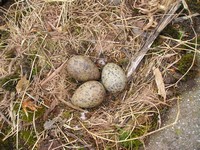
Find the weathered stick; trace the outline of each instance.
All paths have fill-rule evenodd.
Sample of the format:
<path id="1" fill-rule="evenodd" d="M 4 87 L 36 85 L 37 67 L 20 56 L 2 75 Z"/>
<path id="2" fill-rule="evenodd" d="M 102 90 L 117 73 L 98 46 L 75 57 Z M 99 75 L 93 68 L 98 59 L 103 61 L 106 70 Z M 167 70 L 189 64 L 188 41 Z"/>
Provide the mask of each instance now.
<path id="1" fill-rule="evenodd" d="M 132 57 L 131 60 L 129 68 L 128 67 L 127 77 L 130 78 L 133 73 L 136 69 L 146 54 L 150 48 L 154 41 L 160 33 L 174 18 L 176 16 L 175 13 L 180 6 L 182 1 L 183 0 L 178 0 L 164 16 L 160 21 L 157 26 L 150 35 L 147 39 L 146 41 L 139 51 L 136 57 Z"/>

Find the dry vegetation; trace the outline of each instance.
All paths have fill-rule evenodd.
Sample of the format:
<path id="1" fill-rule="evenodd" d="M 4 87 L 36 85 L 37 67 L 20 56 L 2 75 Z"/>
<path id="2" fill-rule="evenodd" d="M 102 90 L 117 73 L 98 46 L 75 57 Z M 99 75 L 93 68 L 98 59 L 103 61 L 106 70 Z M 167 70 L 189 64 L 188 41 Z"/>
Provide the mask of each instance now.
<path id="1" fill-rule="evenodd" d="M 193 51 L 192 59 L 193 64 L 196 53 L 197 45 L 196 37 L 185 41 L 182 37 L 175 38 L 164 35 L 160 36 L 158 41 L 156 41 L 136 71 L 132 75 L 126 88 L 123 93 L 113 94 L 108 93 L 105 102 L 97 108 L 87 110 L 83 110 L 74 106 L 70 102 L 70 98 L 77 87 L 81 84 L 71 78 L 65 70 L 65 63 L 72 56 L 76 54 L 87 55 L 98 65 L 100 70 L 105 63 L 110 62 L 114 62 L 118 64 L 127 72 L 131 59 L 137 56 L 138 52 L 148 37 L 168 10 L 175 2 L 175 0 L 138 0 L 134 1 L 128 0 L 115 5 L 107 0 L 96 1 L 92 0 L 67 0 L 50 2 L 50 0 L 33 0 L 29 1 L 20 1 L 15 3 L 5 12 L 6 16 L 6 24 L 0 28 L 2 34 L 0 44 L 0 80 L 1 84 L 0 93 L 0 112 L 1 120 L 0 124 L 3 143 L 10 139 L 14 143 L 16 148 L 33 149 L 62 149 L 136 149 L 140 146 L 145 146 L 144 141 L 146 136 L 159 130 L 162 124 L 161 115 L 161 111 L 170 105 L 175 98 L 167 93 L 186 75 L 177 73 L 176 63 L 181 59 L 183 53 L 188 50 Z"/>

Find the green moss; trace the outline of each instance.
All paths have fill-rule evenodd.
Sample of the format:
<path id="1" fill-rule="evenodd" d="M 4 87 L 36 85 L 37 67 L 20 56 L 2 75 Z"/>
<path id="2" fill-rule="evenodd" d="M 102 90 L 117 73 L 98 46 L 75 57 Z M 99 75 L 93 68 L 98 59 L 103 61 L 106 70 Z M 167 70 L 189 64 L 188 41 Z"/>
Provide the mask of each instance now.
<path id="1" fill-rule="evenodd" d="M 163 40 L 159 37 L 157 38 L 156 38 L 152 45 L 152 47 L 156 47 L 162 44 L 163 42 Z"/>
<path id="2" fill-rule="evenodd" d="M 188 53 L 184 55 L 183 55 L 179 62 L 177 63 L 177 67 L 179 71 L 181 74 L 185 74 L 191 66 L 194 58 L 194 53 Z M 194 70 L 195 72 L 194 68 L 196 63 L 196 61 L 194 65 L 192 68 L 186 76 L 187 77 L 193 77 L 194 75 Z"/>
<path id="3" fill-rule="evenodd" d="M 132 13 L 133 16 L 135 16 L 139 14 L 140 10 L 136 8 L 133 8 Z"/>
<path id="4" fill-rule="evenodd" d="M 2 140 L 5 136 L 4 135 L 7 135 L 11 131 L 11 127 L 7 125 L 4 125 L 3 128 L 1 128 L 1 133 L 0 133 L 0 148 L 1 150 L 11 150 L 14 149 L 14 146 L 15 146 L 15 141 L 16 141 L 14 137 L 10 137 L 8 139 L 5 140 L 4 141 Z M 2 124 L 0 124 L 1 127 L 2 127 Z M 4 133 L 4 135 L 2 133 Z"/>
<path id="5" fill-rule="evenodd" d="M 178 29 L 177 29 L 173 26 L 172 25 L 168 25 L 161 33 L 162 35 L 169 36 L 175 39 L 180 39 L 182 36 L 182 32 Z"/>
<path id="6" fill-rule="evenodd" d="M 13 75 L 9 75 L 5 77 L 0 79 L 0 86 L 4 89 L 8 91 L 15 91 L 15 88 L 17 84 L 17 82 L 20 78 L 19 74 L 11 74 Z"/>
<path id="7" fill-rule="evenodd" d="M 34 131 L 28 130 L 24 130 L 20 131 L 20 136 L 19 136 L 22 141 L 20 142 L 22 142 L 29 147 L 34 145 L 37 139 L 36 138 L 34 135 L 36 135 L 32 132 Z"/>
<path id="8" fill-rule="evenodd" d="M 109 147 L 106 147 L 105 150 L 113 150 Z"/>
<path id="9" fill-rule="evenodd" d="M 158 118 L 159 118 L 157 113 L 155 113 L 152 117 L 151 125 L 150 130 L 154 130 L 158 128 Z M 162 111 L 166 109 L 166 107 L 165 107 L 159 111 L 161 111 L 161 114 L 165 113 L 165 111 Z"/>
<path id="10" fill-rule="evenodd" d="M 200 36 L 198 36 L 197 39 L 197 44 L 200 45 Z"/>
<path id="11" fill-rule="evenodd" d="M 185 80 L 190 79 L 196 76 L 196 75 L 198 71 L 199 64 L 200 62 L 199 63 L 200 58 L 199 60 L 199 56 L 197 53 L 196 58 L 195 58 L 194 57 L 194 52 L 193 52 L 196 47 L 196 45 L 198 45 L 197 48 L 198 50 L 200 43 L 200 36 L 198 37 L 196 37 L 198 38 L 191 41 L 190 40 L 190 44 L 186 45 L 182 45 L 181 48 L 188 50 L 186 52 L 185 50 L 182 57 L 176 65 L 176 66 L 181 74 L 185 74 L 188 70 L 189 69 L 190 69 L 188 73 L 186 75 L 184 79 Z M 191 66 L 193 62 L 193 59 L 195 59 L 192 68 Z M 191 70 L 190 68 L 191 67 Z"/>
<path id="12" fill-rule="evenodd" d="M 78 148 L 78 150 L 85 150 L 85 148 Z"/>
<path id="13" fill-rule="evenodd" d="M 35 119 L 35 120 L 43 116 L 45 111 L 45 109 L 43 108 L 38 108 L 36 112 L 35 110 L 35 118 L 34 117 L 34 112 L 30 111 L 28 112 L 28 116 L 26 116 L 25 112 L 22 110 L 20 111 L 21 117 L 22 120 L 26 122 L 31 122 Z"/>
<path id="14" fill-rule="evenodd" d="M 19 111 L 20 117 L 20 119 L 25 122 L 29 123 L 33 121 L 34 119 L 36 120 L 37 119 L 43 116 L 45 111 L 45 109 L 43 106 L 42 108 L 38 108 L 37 111 L 33 112 L 34 111 L 29 111 L 27 107 L 28 116 L 27 117 L 23 109 L 21 107 L 20 113 Z M 14 110 L 15 111 L 17 112 L 19 108 L 20 104 L 18 102 L 16 105 L 15 103 Z M 34 112 L 35 114 L 35 118 L 34 117 Z"/>
<path id="15" fill-rule="evenodd" d="M 33 145 L 34 143 L 35 145 L 36 140 L 37 140 L 33 131 L 33 129 L 29 130 L 27 127 L 28 130 L 21 130 L 19 133 L 19 140 L 18 142 L 20 149 L 31 149 Z M 1 140 L 6 136 L 3 136 L 6 135 L 12 131 L 10 130 L 12 130 L 10 126 L 6 125 L 4 125 L 2 129 L 1 127 L 1 133 L 5 133 L 4 134 L 0 134 L 0 149 L 3 150 L 12 150 L 16 149 L 16 137 L 15 135 L 11 136 L 10 137 L 3 141 Z"/>
<path id="16" fill-rule="evenodd" d="M 39 71 L 40 73 L 41 67 L 39 66 L 35 66 L 32 71 L 32 76 L 38 75 Z"/>
<path id="17" fill-rule="evenodd" d="M 70 118 L 71 117 L 71 113 L 69 111 L 65 111 L 64 113 L 63 111 L 62 117 L 66 119 L 66 118 Z"/>
<path id="18" fill-rule="evenodd" d="M 81 27 L 78 27 L 78 25 L 74 30 L 75 34 L 78 35 L 82 33 L 82 32 L 81 29 L 82 31 Z"/>
<path id="19" fill-rule="evenodd" d="M 125 130 L 120 130 L 119 135 L 119 140 L 127 140 L 132 138 L 136 138 L 141 136 L 145 133 L 147 132 L 147 128 L 145 126 L 144 128 L 142 127 L 137 129 L 135 129 L 131 134 L 131 131 Z M 142 144 L 142 143 L 138 138 L 137 140 L 133 140 L 124 142 L 121 143 L 123 147 L 127 149 L 131 149 L 138 150 L 139 148 Z"/>
<path id="20" fill-rule="evenodd" d="M 161 35 L 168 36 L 175 39 L 181 39 L 183 35 L 183 33 L 180 29 L 175 27 L 176 26 L 170 25 L 168 25 L 161 33 Z M 162 44 L 163 43 L 163 39 L 158 37 L 154 42 L 152 45 L 152 47 L 156 47 Z"/>
<path id="21" fill-rule="evenodd" d="M 130 61 L 126 58 L 122 58 L 124 59 L 120 59 L 118 63 L 119 65 L 123 66 L 127 66 L 129 62 Z"/>

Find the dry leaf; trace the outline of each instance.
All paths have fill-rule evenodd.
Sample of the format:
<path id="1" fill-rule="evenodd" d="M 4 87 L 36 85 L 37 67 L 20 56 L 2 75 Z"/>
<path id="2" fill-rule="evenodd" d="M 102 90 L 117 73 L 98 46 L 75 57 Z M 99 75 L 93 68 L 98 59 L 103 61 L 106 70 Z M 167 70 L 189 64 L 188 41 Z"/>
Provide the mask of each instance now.
<path id="1" fill-rule="evenodd" d="M 164 83 L 162 75 L 159 69 L 154 67 L 153 70 L 153 71 L 155 78 L 156 83 L 158 90 L 158 94 L 162 96 L 164 99 L 165 101 L 166 99 L 166 92 Z"/>
<path id="2" fill-rule="evenodd" d="M 26 79 L 26 75 L 22 77 L 18 82 L 16 86 L 16 90 L 18 94 L 23 91 L 27 88 L 29 84 L 29 80 Z"/>
<path id="3" fill-rule="evenodd" d="M 26 115 L 27 116 L 28 116 L 27 109 L 27 108 L 33 111 L 37 111 L 37 108 L 41 108 L 35 104 L 34 105 L 34 101 L 30 99 L 26 100 L 22 102 L 22 107 Z"/>

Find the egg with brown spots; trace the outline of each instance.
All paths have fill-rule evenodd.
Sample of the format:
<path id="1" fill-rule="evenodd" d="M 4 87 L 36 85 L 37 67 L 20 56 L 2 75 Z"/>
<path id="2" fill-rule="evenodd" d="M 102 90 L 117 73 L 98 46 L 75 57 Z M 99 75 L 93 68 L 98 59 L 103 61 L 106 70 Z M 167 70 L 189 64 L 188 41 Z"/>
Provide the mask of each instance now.
<path id="1" fill-rule="evenodd" d="M 97 106 L 101 104 L 105 98 L 106 92 L 104 87 L 100 82 L 96 81 L 88 81 L 81 85 L 74 93 L 71 99 L 72 104 L 74 104 L 76 106 L 83 108 L 91 108 Z"/>
<path id="2" fill-rule="evenodd" d="M 79 81 L 85 81 L 94 80 L 98 80 L 100 77 L 100 73 L 98 68 L 88 57 L 79 55 L 75 55 L 77 56 L 74 56 L 68 60 L 67 65 L 66 67 L 69 74 L 75 79 Z"/>
<path id="3" fill-rule="evenodd" d="M 112 93 L 120 92 L 124 90 L 125 87 L 127 82 L 127 78 L 125 74 L 125 73 L 121 67 L 114 63 L 109 63 L 105 65 L 102 71 L 101 79 L 104 86 L 107 90 L 108 91 Z"/>

